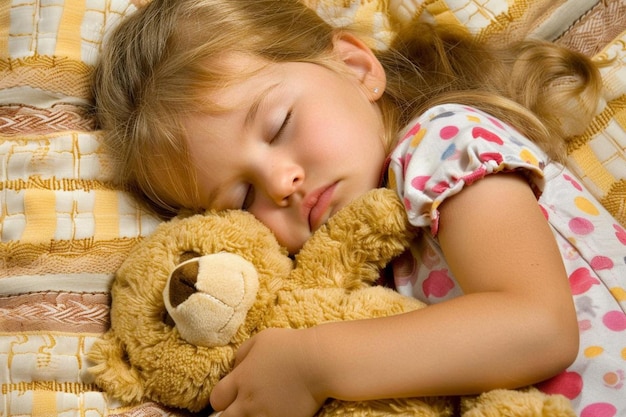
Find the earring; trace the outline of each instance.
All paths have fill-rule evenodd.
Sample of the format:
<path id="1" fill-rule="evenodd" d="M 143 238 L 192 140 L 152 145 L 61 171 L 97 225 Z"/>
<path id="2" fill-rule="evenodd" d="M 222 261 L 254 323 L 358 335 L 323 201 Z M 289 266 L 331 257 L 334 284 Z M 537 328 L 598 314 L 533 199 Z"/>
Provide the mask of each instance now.
<path id="1" fill-rule="evenodd" d="M 379 93 L 379 89 L 380 88 L 376 87 L 373 89 L 373 93 L 375 94 L 378 94 Z"/>

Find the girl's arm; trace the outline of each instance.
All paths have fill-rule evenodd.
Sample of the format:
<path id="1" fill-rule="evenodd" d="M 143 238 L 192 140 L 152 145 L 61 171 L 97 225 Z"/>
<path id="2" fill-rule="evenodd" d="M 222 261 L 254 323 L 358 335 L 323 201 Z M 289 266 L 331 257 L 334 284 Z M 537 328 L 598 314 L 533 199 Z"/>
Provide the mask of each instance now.
<path id="1" fill-rule="evenodd" d="M 486 177 L 445 201 L 440 208 L 440 243 L 452 272 L 465 292 L 464 296 L 413 312 L 385 318 L 325 324 L 311 329 L 263 332 L 246 344 L 240 353 L 238 367 L 214 390 L 213 403 L 220 409 L 233 403 L 223 416 L 250 415 L 266 410 L 269 415 L 310 415 L 328 397 L 350 400 L 358 400 L 404 396 L 446 395 L 475 393 L 495 388 L 512 388 L 534 383 L 557 374 L 574 360 L 578 347 L 578 330 L 576 316 L 561 256 L 549 227 L 528 184 L 517 175 L 499 174 Z"/>
<path id="2" fill-rule="evenodd" d="M 443 252 L 452 272 L 465 292 L 464 296 L 405 315 L 377 320 L 317 327 L 319 361 L 326 364 L 323 368 L 340 376 L 345 375 L 344 382 L 334 378 L 320 378 L 328 383 L 328 395 L 349 399 L 384 397 L 399 395 L 429 395 L 474 393 L 496 388 L 517 387 L 537 382 L 556 374 L 573 362 L 578 351 L 578 328 L 575 310 L 561 256 L 551 231 L 528 184 L 516 174 L 489 175 L 442 204 L 439 237 Z M 341 358 L 333 340 L 342 339 Z M 350 357 L 354 357 L 361 367 L 350 364 Z"/>

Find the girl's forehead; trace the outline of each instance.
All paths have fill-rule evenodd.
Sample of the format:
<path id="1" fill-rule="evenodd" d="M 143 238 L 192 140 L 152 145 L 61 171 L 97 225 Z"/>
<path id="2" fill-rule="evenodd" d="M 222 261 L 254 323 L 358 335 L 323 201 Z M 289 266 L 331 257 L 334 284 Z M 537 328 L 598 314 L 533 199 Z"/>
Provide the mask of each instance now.
<path id="1" fill-rule="evenodd" d="M 249 67 L 244 60 L 239 62 L 241 71 L 231 79 L 198 92 L 199 107 L 194 111 L 186 114 L 183 121 L 187 135 L 187 140 L 192 142 L 198 137 L 198 133 L 203 131 L 208 134 L 207 129 L 218 137 L 232 134 L 233 127 L 245 124 L 257 107 L 262 98 L 272 89 L 279 85 L 281 80 L 280 71 L 271 69 L 272 64 L 261 65 L 251 61 Z"/>
<path id="2" fill-rule="evenodd" d="M 207 72 L 211 73 L 215 72 L 211 82 L 207 83 L 207 87 L 198 91 L 200 104 L 199 111 L 216 115 L 237 110 L 247 109 L 256 102 L 271 89 L 277 86 L 300 82 L 299 78 L 309 73 L 304 67 L 311 66 L 336 73 L 346 74 L 343 62 L 333 59 L 320 59 L 319 62 L 299 61 L 274 62 L 255 55 L 237 52 L 229 52 L 213 58 L 211 65 Z"/>
<path id="3" fill-rule="evenodd" d="M 206 105 L 204 110 L 216 114 L 237 109 L 253 99 L 254 95 L 260 90 L 264 89 L 267 84 L 281 77 L 280 64 L 272 63 L 259 57 L 243 54 L 230 53 L 224 55 L 223 59 L 217 59 L 215 75 L 214 80 L 207 88 L 199 92 L 201 99 Z"/>

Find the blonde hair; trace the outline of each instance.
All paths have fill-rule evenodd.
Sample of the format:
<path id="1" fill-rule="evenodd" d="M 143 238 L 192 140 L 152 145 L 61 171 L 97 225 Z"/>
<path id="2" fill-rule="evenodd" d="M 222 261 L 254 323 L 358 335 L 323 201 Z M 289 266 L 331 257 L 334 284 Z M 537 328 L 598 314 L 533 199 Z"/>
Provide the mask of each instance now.
<path id="1" fill-rule="evenodd" d="M 457 103 L 470 105 L 481 109 L 509 123 L 543 148 L 551 158 L 563 162 L 565 158 L 565 139 L 582 132 L 594 114 L 602 87 L 601 78 L 597 67 L 590 59 L 581 54 L 546 41 L 527 40 L 498 47 L 479 42 L 457 26 L 432 25 L 414 22 L 398 33 L 390 48 L 377 55 L 386 70 L 388 81 L 384 106 L 400 127 L 431 106 L 443 103 Z"/>
<path id="2" fill-rule="evenodd" d="M 153 0 L 149 5 L 124 20 L 108 39 L 95 72 L 93 84 L 97 115 L 106 134 L 105 144 L 113 159 L 118 181 L 136 194 L 158 213 L 166 217 L 176 214 L 181 208 L 199 209 L 195 178 L 182 121 L 190 114 L 212 106 L 206 100 L 206 94 L 250 74 L 233 74 L 222 64 L 225 53 L 239 52 L 254 55 L 272 62 L 300 61 L 329 65 L 334 38 L 341 29 L 333 28 L 298 0 Z M 600 89 L 600 78 L 594 65 L 583 56 L 549 43 L 529 41 L 498 49 L 480 43 L 454 28 L 435 27 L 424 23 L 414 23 L 400 31 L 389 49 L 375 52 L 386 71 L 388 84 L 380 103 L 386 125 L 388 150 L 392 148 L 398 129 L 430 105 L 443 102 L 454 102 L 476 106 L 512 124 L 556 158 L 562 155 L 563 138 L 577 129 L 564 129 L 574 120 L 586 123 L 595 108 L 580 108 L 573 115 L 571 103 L 583 95 L 586 103 L 595 103 Z"/>

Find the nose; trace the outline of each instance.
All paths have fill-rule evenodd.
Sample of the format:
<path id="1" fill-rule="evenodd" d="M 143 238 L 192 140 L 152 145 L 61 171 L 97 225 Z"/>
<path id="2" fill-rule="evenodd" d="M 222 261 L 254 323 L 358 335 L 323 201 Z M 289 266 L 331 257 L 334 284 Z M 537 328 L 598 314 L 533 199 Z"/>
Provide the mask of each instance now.
<path id="1" fill-rule="evenodd" d="M 290 198 L 300 187 L 304 180 L 304 171 L 301 166 L 292 163 L 276 165 L 269 166 L 265 173 L 265 179 L 264 181 L 266 194 L 274 203 L 282 207 L 287 206 Z"/>

